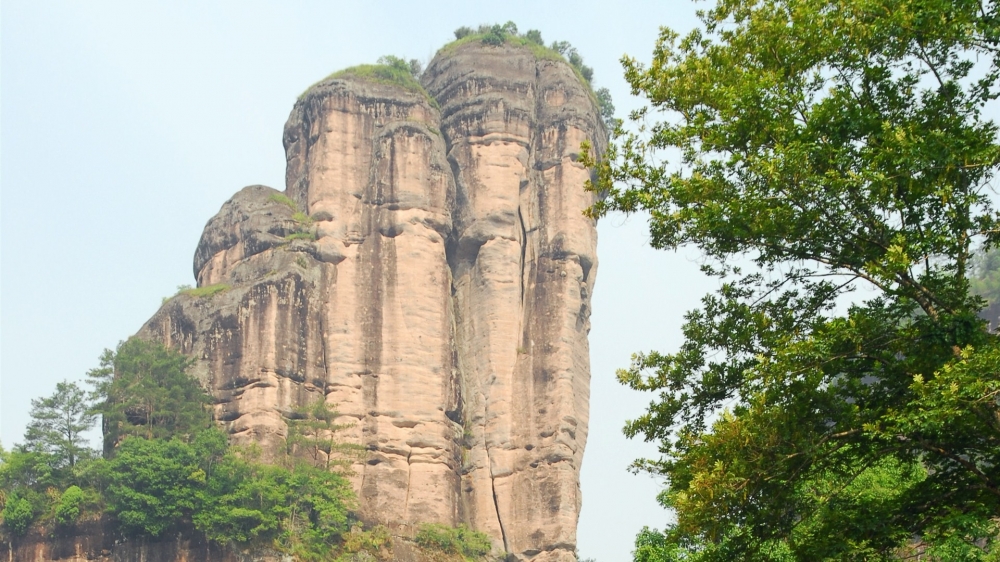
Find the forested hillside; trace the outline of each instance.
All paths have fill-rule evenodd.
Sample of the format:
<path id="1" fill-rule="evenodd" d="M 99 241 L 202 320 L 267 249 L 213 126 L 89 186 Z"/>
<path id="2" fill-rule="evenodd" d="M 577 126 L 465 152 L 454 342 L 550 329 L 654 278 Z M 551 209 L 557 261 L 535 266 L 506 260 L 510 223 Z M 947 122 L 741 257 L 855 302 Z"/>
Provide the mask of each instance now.
<path id="1" fill-rule="evenodd" d="M 236 552 L 286 553 L 302 561 L 344 559 L 366 552 L 374 559 L 391 557 L 392 537 L 386 527 L 365 527 L 353 514 L 357 499 L 337 463 L 357 454 L 356 448 L 338 442 L 333 412 L 320 402 L 292 413 L 292 434 L 280 463 L 263 464 L 255 447 L 229 447 L 225 434 L 214 426 L 208 409 L 209 399 L 196 380 L 186 374 L 190 359 L 157 343 L 131 339 L 101 357 L 100 366 L 87 374 L 93 390 L 88 393 L 72 382 L 60 382 L 52 396 L 32 401 L 32 419 L 23 442 L 10 451 L 0 450 L 0 522 L 3 541 L 14 543 L 34 528 L 55 537 L 74 534 L 89 523 L 103 521 L 102 532 L 111 531 L 124 540 L 153 540 L 181 532 L 198 534 L 202 540 Z M 446 557 L 480 558 L 491 551 L 487 537 L 466 529 L 426 525 L 415 534 L 415 545 Z M 89 447 L 84 435 L 100 417 L 104 420 L 104 455 Z"/>

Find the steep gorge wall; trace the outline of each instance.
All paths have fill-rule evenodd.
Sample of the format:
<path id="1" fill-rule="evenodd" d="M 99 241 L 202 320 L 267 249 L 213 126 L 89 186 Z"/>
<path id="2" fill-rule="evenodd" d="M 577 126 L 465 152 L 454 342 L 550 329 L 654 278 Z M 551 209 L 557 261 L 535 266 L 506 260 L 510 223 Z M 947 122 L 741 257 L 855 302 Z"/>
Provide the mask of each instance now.
<path id="1" fill-rule="evenodd" d="M 603 150 L 604 132 L 592 96 L 565 62 L 537 59 L 528 48 L 469 43 L 440 52 L 421 78 L 428 93 L 348 76 L 314 85 L 296 104 L 285 127 L 286 195 L 316 221 L 309 224 L 269 188 L 254 185 L 237 193 L 207 225 L 196 254 L 195 273 L 200 287 L 226 283 L 231 288 L 207 298 L 183 294 L 169 301 L 140 331 L 140 336 L 160 340 L 196 358 L 195 373 L 217 398 L 216 413 L 236 442 L 258 442 L 269 455 L 283 450 L 287 416 L 297 407 L 323 397 L 350 426 L 340 438 L 363 445 L 367 453 L 353 466 L 363 516 L 407 533 L 420 523 L 468 524 L 493 536 L 497 548 L 524 560 L 573 560 L 580 503 L 579 470 L 587 433 L 589 389 L 589 306 L 596 270 L 596 226 L 580 212 L 594 201 L 581 187 L 590 173 L 576 161 L 582 140 Z"/>

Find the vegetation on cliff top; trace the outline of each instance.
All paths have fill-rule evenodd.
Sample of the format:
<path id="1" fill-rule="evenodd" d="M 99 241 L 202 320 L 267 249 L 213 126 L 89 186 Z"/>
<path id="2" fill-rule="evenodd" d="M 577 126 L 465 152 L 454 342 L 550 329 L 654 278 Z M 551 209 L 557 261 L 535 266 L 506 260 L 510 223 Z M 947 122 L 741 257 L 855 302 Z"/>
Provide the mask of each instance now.
<path id="1" fill-rule="evenodd" d="M 506 44 L 526 48 L 538 59 L 564 62 L 568 63 L 581 82 L 586 85 L 599 109 L 602 118 L 608 126 L 608 130 L 612 130 L 615 109 L 608 88 L 593 89 L 593 69 L 585 64 L 582 56 L 568 41 L 555 41 L 546 47 L 540 31 L 532 29 L 522 34 L 518 32 L 518 27 L 514 22 L 509 21 L 504 24 L 481 25 L 476 29 L 464 26 L 454 30 L 455 40 L 438 50 L 438 54 L 448 54 L 463 45 L 476 42 L 488 45 L 498 46 Z"/>
<path id="2" fill-rule="evenodd" d="M 469 27 L 461 27 L 454 32 L 456 39 L 439 49 L 438 54 L 446 54 L 463 45 L 475 42 L 496 46 L 507 44 L 527 48 L 537 59 L 567 62 L 582 84 L 586 85 L 589 94 L 598 107 L 601 116 L 609 131 L 613 127 L 615 110 L 609 90 L 605 88 L 593 89 L 593 69 L 585 64 L 577 49 L 565 41 L 556 41 L 546 46 L 539 30 L 531 30 L 519 35 L 516 24 L 510 21 L 502 25 L 481 25 L 475 30 Z M 438 104 L 418 82 L 424 68 L 419 60 L 388 55 L 380 58 L 376 64 L 359 65 L 340 70 L 313 84 L 300 95 L 299 100 L 317 85 L 332 79 L 349 77 L 396 86 L 423 95 L 433 107 L 438 108 Z"/>
<path id="3" fill-rule="evenodd" d="M 415 59 L 408 60 L 392 55 L 387 55 L 379 58 L 376 64 L 362 64 L 337 71 L 308 87 L 298 99 L 301 99 L 316 86 L 330 80 L 341 78 L 354 78 L 366 81 L 396 86 L 408 91 L 422 95 L 432 107 L 438 108 L 437 101 L 432 98 L 421 85 L 418 80 L 422 70 L 422 65 Z"/>

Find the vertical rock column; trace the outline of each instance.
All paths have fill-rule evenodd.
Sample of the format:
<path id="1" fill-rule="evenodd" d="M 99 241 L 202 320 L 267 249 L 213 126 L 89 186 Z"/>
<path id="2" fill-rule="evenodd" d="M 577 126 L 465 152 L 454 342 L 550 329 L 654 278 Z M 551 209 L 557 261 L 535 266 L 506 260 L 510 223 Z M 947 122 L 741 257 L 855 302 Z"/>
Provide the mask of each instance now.
<path id="1" fill-rule="evenodd" d="M 590 94 L 565 63 L 536 59 L 528 49 L 467 44 L 439 55 L 424 74 L 425 85 L 442 106 L 442 127 L 456 181 L 455 231 L 448 253 L 454 279 L 457 357 L 463 378 L 464 418 L 467 451 L 463 487 L 466 516 L 475 528 L 491 533 L 502 548 L 522 560 L 574 560 L 579 509 L 579 469 L 586 437 L 589 393 L 589 305 L 596 264 L 596 232 L 594 223 L 581 214 L 594 200 L 582 188 L 589 172 L 576 162 L 581 141 L 589 140 L 600 148 L 601 126 Z"/>
<path id="2" fill-rule="evenodd" d="M 589 390 L 589 309 L 596 268 L 596 225 L 581 214 L 594 200 L 582 187 L 589 174 L 578 161 L 580 143 L 587 139 L 601 153 L 605 136 L 592 94 L 565 62 L 537 58 L 530 49 L 514 45 L 488 46 L 476 42 L 444 48 L 422 77 L 441 110 L 420 90 L 344 75 L 312 86 L 295 105 L 284 130 L 287 166 L 285 194 L 256 185 L 238 192 L 207 225 L 195 257 L 195 276 L 206 291 L 172 297 L 139 332 L 140 337 L 160 340 L 194 357 L 193 373 L 214 393 L 217 416 L 237 442 L 260 442 L 267 459 L 284 453 L 288 417 L 294 408 L 322 399 L 337 410 L 348 427 L 339 437 L 367 449 L 353 467 L 363 518 L 410 534 L 419 523 L 468 524 L 493 536 L 495 546 L 522 560 L 573 561 L 580 501 L 579 472 L 587 431 Z"/>
<path id="3" fill-rule="evenodd" d="M 419 522 L 457 523 L 458 464 L 461 458 L 455 443 L 462 429 L 447 416 L 458 409 L 458 390 L 454 379 L 449 268 L 446 261 L 445 238 L 450 232 L 454 190 L 441 136 L 434 126 L 439 116 L 422 94 L 393 86 L 347 78 L 325 82 L 309 90 L 294 108 L 285 129 L 288 195 L 317 219 L 316 254 L 335 265 L 324 280 L 320 320 L 325 340 L 326 398 L 353 427 L 347 432 L 367 449 L 366 457 L 354 466 L 364 517 L 397 527 Z"/>

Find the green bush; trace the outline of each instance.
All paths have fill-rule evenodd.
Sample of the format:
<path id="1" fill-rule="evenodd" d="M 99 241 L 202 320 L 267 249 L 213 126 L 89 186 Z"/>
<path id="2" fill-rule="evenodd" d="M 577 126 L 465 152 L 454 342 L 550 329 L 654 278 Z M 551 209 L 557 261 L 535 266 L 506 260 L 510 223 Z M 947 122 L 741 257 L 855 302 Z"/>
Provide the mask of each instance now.
<path id="1" fill-rule="evenodd" d="M 491 553 L 492 545 L 488 536 L 484 533 L 472 530 L 463 525 L 454 528 L 438 524 L 425 524 L 420 527 L 415 538 L 416 543 L 426 549 L 435 550 L 447 553 L 460 555 L 465 558 L 479 558 Z"/>
<path id="2" fill-rule="evenodd" d="M 81 509 L 85 499 L 85 492 L 78 486 L 72 485 L 63 492 L 57 505 L 56 506 L 54 515 L 56 522 L 62 525 L 70 525 L 74 523 L 80 515 Z"/>
<path id="3" fill-rule="evenodd" d="M 169 440 L 128 437 L 120 444 L 110 467 L 107 493 L 110 507 L 127 534 L 159 536 L 190 515 L 196 506 L 198 498 L 197 490 L 204 482 L 205 473 L 200 469 L 198 456 L 191 446 L 175 438 Z"/>
<path id="4" fill-rule="evenodd" d="M 527 31 L 524 35 L 524 38 L 538 45 L 544 45 L 544 41 L 540 31 L 532 29 Z"/>
<path id="5" fill-rule="evenodd" d="M 17 535 L 23 535 L 35 520 L 36 514 L 31 502 L 23 497 L 13 496 L 8 498 L 7 502 L 3 510 L 0 514 L 3 518 L 3 525 Z"/>
<path id="6" fill-rule="evenodd" d="M 502 25 L 496 24 L 490 28 L 490 30 L 482 37 L 482 43 L 485 44 L 495 46 L 503 45 L 508 37 Z"/>
<path id="7" fill-rule="evenodd" d="M 356 525 L 344 536 L 342 550 L 344 553 L 351 554 L 366 552 L 370 554 L 376 554 L 384 547 L 391 545 L 392 537 L 387 527 L 378 525 L 367 531 L 362 530 L 361 525 Z"/>

